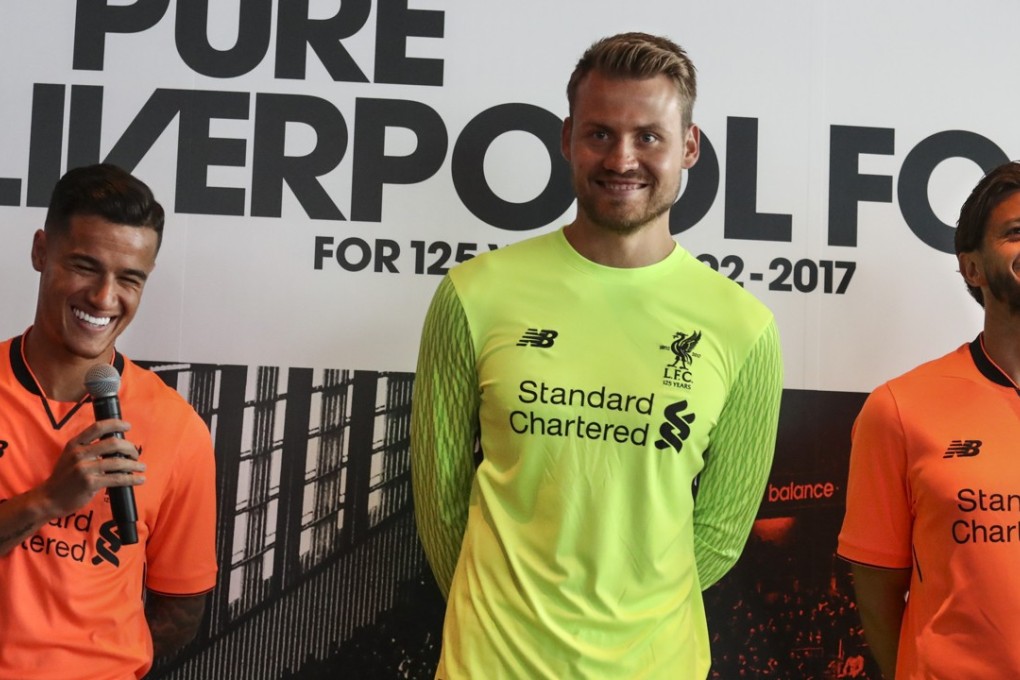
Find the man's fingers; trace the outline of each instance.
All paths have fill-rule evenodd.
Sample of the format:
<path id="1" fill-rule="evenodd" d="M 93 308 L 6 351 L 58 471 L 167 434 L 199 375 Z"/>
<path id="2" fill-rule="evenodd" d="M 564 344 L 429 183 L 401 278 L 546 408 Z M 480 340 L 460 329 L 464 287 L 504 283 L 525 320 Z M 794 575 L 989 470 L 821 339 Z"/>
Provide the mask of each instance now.
<path id="1" fill-rule="evenodd" d="M 125 433 L 129 431 L 132 426 L 127 421 L 116 419 L 106 419 L 94 423 L 77 435 L 74 440 L 82 445 L 87 445 L 108 435 L 116 433 Z"/>
<path id="2" fill-rule="evenodd" d="M 135 446 L 130 442 L 126 440 L 117 438 L 108 438 L 99 440 L 88 445 L 86 449 L 88 457 L 95 458 L 103 458 L 111 456 L 116 456 L 135 460 L 138 458 L 138 452 Z"/>
<path id="3" fill-rule="evenodd" d="M 131 473 L 112 472 L 100 476 L 100 487 L 114 487 L 137 486 L 145 483 L 146 479 L 143 475 Z"/>
<path id="4" fill-rule="evenodd" d="M 127 473 L 127 474 L 144 472 L 146 469 L 146 465 L 132 458 L 125 458 L 118 455 L 109 455 L 99 458 L 96 464 L 97 469 L 104 474 Z"/>

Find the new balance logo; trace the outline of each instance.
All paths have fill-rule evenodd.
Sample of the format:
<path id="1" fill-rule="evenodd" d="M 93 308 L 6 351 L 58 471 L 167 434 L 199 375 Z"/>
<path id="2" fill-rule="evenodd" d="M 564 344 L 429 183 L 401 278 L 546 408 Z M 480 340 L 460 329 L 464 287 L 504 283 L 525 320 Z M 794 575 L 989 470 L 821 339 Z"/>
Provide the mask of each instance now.
<path id="1" fill-rule="evenodd" d="M 544 348 L 552 347 L 554 343 L 554 339 L 558 336 L 558 332 L 554 330 L 528 328 L 517 343 L 517 346 L 528 346 Z"/>
<path id="2" fill-rule="evenodd" d="M 970 457 L 978 455 L 982 444 L 982 440 L 952 440 L 943 456 L 944 458 L 961 457 Z"/>

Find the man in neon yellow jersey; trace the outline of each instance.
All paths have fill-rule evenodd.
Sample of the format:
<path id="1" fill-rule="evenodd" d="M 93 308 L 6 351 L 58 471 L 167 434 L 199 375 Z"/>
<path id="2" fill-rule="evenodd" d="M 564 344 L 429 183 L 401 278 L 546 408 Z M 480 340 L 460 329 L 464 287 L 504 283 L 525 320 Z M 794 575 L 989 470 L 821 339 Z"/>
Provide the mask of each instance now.
<path id="1" fill-rule="evenodd" d="M 562 151 L 571 166 L 578 207 L 576 219 L 562 229 L 476 258 L 452 270 L 439 286 L 425 322 L 413 403 L 412 468 L 419 535 L 448 604 L 438 679 L 638 678 L 703 680 L 709 671 L 710 651 L 701 591 L 726 574 L 740 554 L 762 496 L 773 454 L 782 384 L 780 345 L 773 315 L 758 300 L 675 244 L 669 229 L 669 213 L 680 191 L 681 173 L 698 159 L 700 133 L 691 118 L 695 94 L 694 68 L 684 51 L 667 39 L 632 32 L 598 41 L 581 58 L 568 84 L 569 113 L 562 130 Z"/>

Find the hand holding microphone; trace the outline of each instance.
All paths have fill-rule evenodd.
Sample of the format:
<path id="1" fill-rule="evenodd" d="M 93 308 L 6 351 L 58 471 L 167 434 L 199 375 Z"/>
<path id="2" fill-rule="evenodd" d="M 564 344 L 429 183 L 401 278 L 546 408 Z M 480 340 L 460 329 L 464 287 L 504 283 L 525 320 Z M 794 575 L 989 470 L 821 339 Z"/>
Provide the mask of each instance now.
<path id="1" fill-rule="evenodd" d="M 85 377 L 85 387 L 92 399 L 96 421 L 121 418 L 118 395 L 120 384 L 120 375 L 114 367 L 108 364 L 98 364 L 89 369 Z M 133 489 L 129 486 L 115 486 L 106 488 L 122 544 L 134 544 L 138 542 L 137 527 L 137 512 Z M 123 435 L 120 431 L 107 434 L 103 438 L 115 437 L 123 439 Z"/>

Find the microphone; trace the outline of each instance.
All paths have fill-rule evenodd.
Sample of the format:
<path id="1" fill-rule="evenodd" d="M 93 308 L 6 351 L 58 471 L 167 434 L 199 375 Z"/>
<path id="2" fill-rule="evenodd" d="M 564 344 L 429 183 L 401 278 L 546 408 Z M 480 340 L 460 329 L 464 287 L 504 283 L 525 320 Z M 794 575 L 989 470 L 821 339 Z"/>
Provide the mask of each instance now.
<path id="1" fill-rule="evenodd" d="M 120 385 L 120 374 L 111 364 L 100 364 L 92 367 L 87 371 L 85 378 L 85 387 L 92 399 L 96 420 L 121 419 L 121 414 L 117 395 Z M 113 515 L 122 544 L 138 544 L 138 538 L 136 526 L 137 514 L 133 488 L 129 487 L 108 487 L 107 492 L 111 505 Z M 123 433 L 115 432 L 106 435 L 102 438 L 114 437 L 123 439 Z"/>

